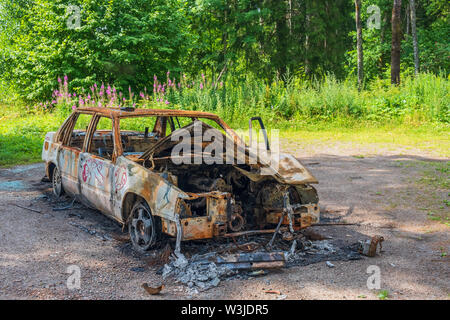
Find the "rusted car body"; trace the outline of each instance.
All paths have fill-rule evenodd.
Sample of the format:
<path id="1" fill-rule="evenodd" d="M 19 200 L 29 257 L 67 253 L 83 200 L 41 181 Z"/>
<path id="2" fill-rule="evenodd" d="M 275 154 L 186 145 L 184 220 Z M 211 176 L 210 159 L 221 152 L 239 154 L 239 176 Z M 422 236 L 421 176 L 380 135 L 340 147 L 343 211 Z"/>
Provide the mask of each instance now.
<path id="1" fill-rule="evenodd" d="M 58 131 L 46 134 L 41 158 L 46 162 L 46 174 L 51 181 L 56 195 L 64 193 L 74 196 L 87 205 L 97 209 L 129 229 L 131 239 L 136 249 L 143 251 L 153 246 L 162 234 L 176 237 L 178 249 L 180 241 L 231 236 L 248 233 L 265 232 L 273 227 L 281 225 L 293 232 L 319 222 L 318 196 L 315 189 L 310 185 L 318 182 L 299 161 L 291 155 L 279 153 L 279 168 L 263 175 L 262 170 L 268 168 L 261 157 L 254 155 L 250 147 L 219 117 L 210 113 L 176 110 L 93 108 L 78 108 L 67 118 Z M 191 132 L 196 128 L 218 130 L 224 139 L 238 154 L 240 149 L 244 159 L 243 163 L 206 164 L 195 160 L 208 147 L 208 142 L 201 142 L 200 153 L 182 154 L 194 160 L 192 164 L 175 164 L 172 150 L 178 144 L 172 137 L 180 130 Z M 153 128 L 144 127 L 137 130 L 121 130 L 121 120 L 150 118 L 155 120 Z M 78 130 L 74 129 L 80 115 L 87 115 L 91 118 L 85 128 Z M 111 130 L 96 130 L 101 118 L 111 122 Z M 178 118 L 189 120 L 187 125 L 181 126 Z M 204 122 L 209 121 L 217 125 L 216 129 Z M 195 138 L 189 143 L 196 144 Z"/>

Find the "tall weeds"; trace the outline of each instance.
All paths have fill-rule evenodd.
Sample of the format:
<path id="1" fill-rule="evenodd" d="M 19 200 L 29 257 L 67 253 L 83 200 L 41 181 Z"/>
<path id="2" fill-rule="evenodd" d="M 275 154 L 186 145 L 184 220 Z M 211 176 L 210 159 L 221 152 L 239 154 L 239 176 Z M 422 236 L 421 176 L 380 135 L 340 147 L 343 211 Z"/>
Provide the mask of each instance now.
<path id="1" fill-rule="evenodd" d="M 260 115 L 267 122 L 275 124 L 280 123 L 313 122 L 317 121 L 336 122 L 350 125 L 361 121 L 377 123 L 391 122 L 420 124 L 426 122 L 437 122 L 448 123 L 450 118 L 449 80 L 441 76 L 430 74 L 421 74 L 417 77 L 405 77 L 399 87 L 391 86 L 388 80 L 375 80 L 368 84 L 365 90 L 358 92 L 354 79 L 339 81 L 332 75 L 328 75 L 324 79 L 309 81 L 296 77 L 288 77 L 282 80 L 278 79 L 269 84 L 249 75 L 243 80 L 235 80 L 231 75 L 226 82 L 215 83 L 204 75 L 194 80 L 187 79 L 185 75 L 172 76 L 168 73 L 167 78 L 162 81 L 154 77 L 154 84 L 149 84 L 152 90 L 136 93 L 132 92 L 131 88 L 125 93 L 117 92 L 112 84 L 95 84 L 90 88 L 77 93 L 69 91 L 70 84 L 67 79 L 59 80 L 60 86 L 54 91 L 52 101 L 38 104 L 37 109 L 66 115 L 76 108 L 88 106 L 113 107 L 130 106 L 140 108 L 169 108 L 204 111 L 216 113 L 232 124 L 245 124 L 251 116 Z"/>

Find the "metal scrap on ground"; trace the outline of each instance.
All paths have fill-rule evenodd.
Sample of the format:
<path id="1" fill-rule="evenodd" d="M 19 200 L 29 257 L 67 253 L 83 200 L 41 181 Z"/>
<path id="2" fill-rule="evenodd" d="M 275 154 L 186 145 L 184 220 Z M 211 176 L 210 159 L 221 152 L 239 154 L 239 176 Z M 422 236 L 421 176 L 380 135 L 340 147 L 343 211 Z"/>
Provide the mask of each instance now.
<path id="1" fill-rule="evenodd" d="M 358 249 L 358 242 L 352 245 L 340 246 L 332 243 L 328 240 L 312 241 L 298 234 L 295 241 L 281 240 L 273 244 L 272 251 L 265 251 L 264 245 L 257 246 L 256 244 L 265 242 L 273 236 L 269 234 L 253 236 L 251 243 L 245 242 L 244 238 L 237 241 L 232 247 L 226 243 L 219 244 L 215 242 L 209 249 L 204 243 L 187 247 L 185 254 L 172 254 L 169 261 L 162 269 L 163 281 L 173 280 L 186 286 L 192 290 L 204 291 L 217 286 L 222 280 L 243 279 L 256 276 L 265 276 L 272 269 L 279 269 L 299 265 L 306 265 L 322 261 L 329 261 L 346 260 L 354 260 L 361 259 Z M 229 249 L 240 247 L 245 249 L 249 243 L 256 249 L 252 252 L 234 251 L 231 253 L 227 253 Z M 206 250 L 206 253 L 195 253 L 201 249 Z"/>

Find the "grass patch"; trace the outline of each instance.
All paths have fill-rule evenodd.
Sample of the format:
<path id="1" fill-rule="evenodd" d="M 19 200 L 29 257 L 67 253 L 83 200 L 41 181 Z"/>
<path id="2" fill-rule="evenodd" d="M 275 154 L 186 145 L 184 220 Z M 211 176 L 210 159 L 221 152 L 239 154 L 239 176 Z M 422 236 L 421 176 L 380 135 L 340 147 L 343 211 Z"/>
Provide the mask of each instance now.
<path id="1" fill-rule="evenodd" d="M 421 183 L 427 184 L 433 187 L 441 189 L 450 189 L 450 160 L 445 162 L 423 162 L 424 171 L 423 176 L 419 181 Z"/>
<path id="2" fill-rule="evenodd" d="M 435 156 L 446 157 L 450 157 L 450 139 L 449 128 L 447 125 L 435 124 L 425 124 L 421 126 L 410 126 L 402 124 L 394 125 L 372 125 L 368 124 L 361 124 L 350 127 L 331 124 L 327 127 L 323 124 L 306 126 L 300 130 L 287 129 L 280 132 L 280 137 L 293 140 L 301 146 L 307 146 L 312 143 L 320 145 L 332 145 L 338 142 L 350 144 L 354 146 L 377 146 L 382 149 L 387 150 L 395 150 L 402 149 L 402 153 L 406 154 L 411 150 L 419 150 Z M 365 154 L 355 154 L 354 157 L 359 158 L 364 158 Z"/>
<path id="3" fill-rule="evenodd" d="M 0 118 L 0 166 L 7 166 L 30 163 L 41 161 L 41 153 L 43 141 L 45 134 L 49 131 L 57 130 L 61 124 L 63 119 L 59 119 L 51 114 L 38 114 L 27 116 L 22 116 L 18 114 L 11 113 Z"/>
<path id="4" fill-rule="evenodd" d="M 434 162 L 424 161 L 407 161 L 409 162 L 398 161 L 398 166 L 403 167 L 414 168 L 418 171 L 415 178 L 411 181 L 417 184 L 417 188 L 421 190 L 421 194 L 415 200 L 422 205 L 418 210 L 426 211 L 427 220 L 439 222 L 450 227 L 450 214 L 448 209 L 450 202 L 450 161 L 438 161 Z"/>
<path id="5" fill-rule="evenodd" d="M 389 292 L 386 290 L 382 290 L 378 292 L 377 297 L 378 299 L 383 300 L 387 300 L 389 296 Z"/>

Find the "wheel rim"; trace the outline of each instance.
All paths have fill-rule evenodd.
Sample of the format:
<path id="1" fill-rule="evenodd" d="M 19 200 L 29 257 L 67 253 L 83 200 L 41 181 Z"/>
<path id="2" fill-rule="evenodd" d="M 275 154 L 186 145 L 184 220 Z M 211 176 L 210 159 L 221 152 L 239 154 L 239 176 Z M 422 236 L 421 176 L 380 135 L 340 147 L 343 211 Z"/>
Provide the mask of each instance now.
<path id="1" fill-rule="evenodd" d="M 53 177 L 52 181 L 53 191 L 56 196 L 60 196 L 61 194 L 62 187 L 61 176 L 59 170 L 56 168 L 55 168 L 53 173 Z"/>
<path id="2" fill-rule="evenodd" d="M 137 248 L 144 250 L 148 249 L 152 244 L 154 232 L 153 227 L 153 220 L 151 215 L 148 209 L 141 204 L 133 209 L 132 215 L 132 219 L 130 223 L 130 236 L 133 243 Z"/>

